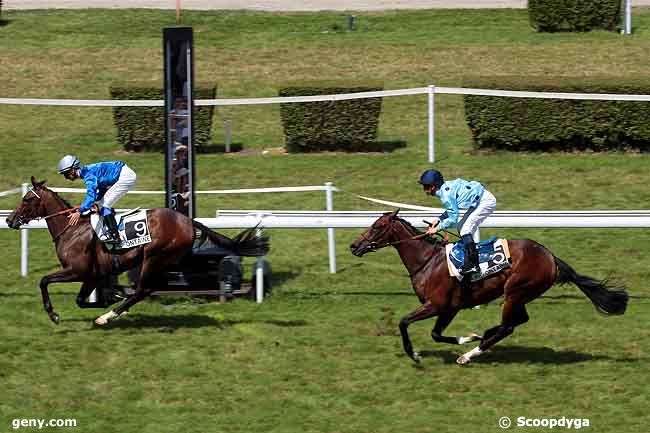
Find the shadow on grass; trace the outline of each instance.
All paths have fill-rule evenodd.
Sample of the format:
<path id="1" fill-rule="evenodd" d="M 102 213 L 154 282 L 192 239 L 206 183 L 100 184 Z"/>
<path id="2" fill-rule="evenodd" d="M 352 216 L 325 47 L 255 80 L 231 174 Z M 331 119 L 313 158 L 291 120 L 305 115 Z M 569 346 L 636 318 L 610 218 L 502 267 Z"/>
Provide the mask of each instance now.
<path id="1" fill-rule="evenodd" d="M 271 277 L 271 281 L 273 286 L 280 286 L 284 283 L 292 280 L 300 276 L 300 273 L 290 271 L 286 272 L 272 272 Z"/>
<path id="2" fill-rule="evenodd" d="M 2 19 L 0 19 L 0 27 L 2 27 L 6 26 L 10 24 L 10 20 Z"/>
<path id="3" fill-rule="evenodd" d="M 226 147 L 225 143 L 223 144 L 218 144 L 212 143 L 214 144 L 206 145 L 196 146 L 197 153 L 200 154 L 226 153 Z M 235 152 L 239 152 L 243 150 L 243 144 L 238 142 L 236 143 L 230 143 L 230 151 L 231 153 Z"/>
<path id="4" fill-rule="evenodd" d="M 617 362 L 640 362 L 640 359 L 630 358 L 613 358 L 603 355 L 596 355 L 568 350 L 556 350 L 546 347 L 506 346 L 501 347 L 497 346 L 472 361 L 472 364 L 477 363 L 510 364 L 541 364 L 564 365 L 590 361 L 606 360 Z M 445 364 L 454 364 L 463 351 L 439 350 L 433 351 L 424 351 L 420 352 L 420 356 L 424 358 L 435 357 L 440 358 Z"/>
<path id="5" fill-rule="evenodd" d="M 262 324 L 283 327 L 296 327 L 307 326 L 308 322 L 301 320 L 272 320 L 267 319 L 261 320 L 218 320 L 208 316 L 196 314 L 172 315 L 148 315 L 131 314 L 111 322 L 104 327 L 99 327 L 95 326 L 92 330 L 132 329 L 155 328 L 160 332 L 165 332 L 172 333 L 179 329 L 189 329 L 209 327 L 224 329 L 241 324 Z M 89 322 L 88 318 L 77 318 L 68 320 L 74 322 Z"/>
<path id="6" fill-rule="evenodd" d="M 415 297 L 412 289 L 404 289 L 404 292 L 396 292 L 350 291 L 334 291 L 312 292 L 297 291 L 295 292 L 283 292 L 283 296 L 298 298 L 310 298 L 329 297 L 333 296 L 340 297 L 365 297 L 369 296 L 376 297 L 391 297 L 402 296 Z"/>

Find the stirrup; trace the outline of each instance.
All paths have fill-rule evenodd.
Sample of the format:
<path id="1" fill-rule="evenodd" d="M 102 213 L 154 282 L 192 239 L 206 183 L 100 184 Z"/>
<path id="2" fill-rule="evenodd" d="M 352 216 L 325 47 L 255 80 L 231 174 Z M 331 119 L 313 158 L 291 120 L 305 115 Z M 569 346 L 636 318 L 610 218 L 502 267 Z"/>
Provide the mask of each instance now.
<path id="1" fill-rule="evenodd" d="M 471 267 L 467 268 L 461 267 L 461 269 L 459 269 L 459 273 L 462 275 L 469 275 L 474 273 L 479 272 L 479 270 L 478 266 L 472 265 Z"/>
<path id="2" fill-rule="evenodd" d="M 120 245 L 122 241 L 120 237 L 114 237 L 111 235 L 109 235 L 105 240 L 104 242 L 108 244 Z"/>

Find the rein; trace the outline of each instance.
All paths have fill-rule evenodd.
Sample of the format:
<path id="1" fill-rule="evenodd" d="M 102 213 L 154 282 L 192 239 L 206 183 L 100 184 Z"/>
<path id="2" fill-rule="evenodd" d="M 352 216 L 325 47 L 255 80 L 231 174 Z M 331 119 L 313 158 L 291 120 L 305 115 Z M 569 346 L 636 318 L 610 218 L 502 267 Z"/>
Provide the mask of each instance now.
<path id="1" fill-rule="evenodd" d="M 79 208 L 77 205 L 76 207 L 65 209 L 61 211 L 42 217 L 41 219 L 46 220 L 48 219 L 56 216 L 69 214 L 75 211 Z M 69 224 L 66 225 L 66 226 L 60 233 L 53 237 L 52 241 L 55 243 L 70 227 L 73 227 Z"/>
<path id="2" fill-rule="evenodd" d="M 369 243 L 369 248 L 374 251 L 384 248 L 388 246 L 394 246 L 404 242 L 415 240 L 420 240 L 431 235 L 426 233 L 422 233 L 405 239 L 401 239 L 396 241 L 386 242 L 379 245 L 377 242 L 370 240 L 364 233 L 360 236 Z M 386 227 L 377 237 L 382 238 L 389 230 L 393 230 L 392 224 Z M 444 239 L 444 237 L 438 233 L 434 234 Z"/>
<path id="3" fill-rule="evenodd" d="M 46 220 L 53 217 L 60 215 L 71 213 L 75 211 L 79 208 L 77 205 L 76 207 L 65 209 L 61 211 L 42 217 L 41 219 Z"/>
<path id="4" fill-rule="evenodd" d="M 402 239 L 396 241 L 386 242 L 382 244 L 370 240 L 364 233 L 362 236 L 369 243 L 369 247 L 371 251 L 376 251 L 379 249 L 389 246 L 395 246 L 404 242 L 423 239 L 431 235 L 426 233 L 422 233 L 408 238 Z M 428 265 L 433 254 L 435 254 L 435 250 L 428 259 L 424 260 L 422 264 L 413 272 L 409 272 L 409 276 L 412 277 L 418 273 Z M 387 234 L 389 230 L 394 230 L 392 223 L 377 237 L 382 237 Z M 437 236 L 441 238 L 442 241 L 447 242 L 446 236 L 445 236 L 437 232 L 432 236 Z"/>

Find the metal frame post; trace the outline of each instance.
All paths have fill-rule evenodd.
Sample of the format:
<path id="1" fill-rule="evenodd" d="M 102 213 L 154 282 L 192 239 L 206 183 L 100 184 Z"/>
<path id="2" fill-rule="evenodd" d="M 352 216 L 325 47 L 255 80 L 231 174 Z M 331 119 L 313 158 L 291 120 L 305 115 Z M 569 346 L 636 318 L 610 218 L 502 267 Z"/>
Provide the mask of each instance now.
<path id="1" fill-rule="evenodd" d="M 256 303 L 260 304 L 263 302 L 264 292 L 264 277 L 263 260 L 261 256 L 256 259 L 256 270 L 255 274 L 256 282 Z M 257 238 L 262 236 L 262 229 L 257 227 L 256 234 Z M 257 214 L 258 219 L 260 222 L 262 218 L 262 214 Z"/>
<path id="2" fill-rule="evenodd" d="M 28 274 L 28 256 L 29 252 L 28 231 L 27 227 L 20 230 L 21 236 L 21 276 L 25 278 Z M 29 184 L 23 182 L 22 187 L 22 192 L 23 198 L 29 189 Z"/>
<path id="3" fill-rule="evenodd" d="M 435 85 L 429 85 L 428 88 L 428 162 L 431 163 L 435 162 L 435 125 L 434 120 L 435 110 L 434 106 L 435 106 Z"/>
<path id="4" fill-rule="evenodd" d="M 631 0 L 623 0 L 624 4 L 624 25 L 623 34 L 628 35 L 632 34 L 631 33 Z"/>
<path id="5" fill-rule="evenodd" d="M 328 244 L 329 266 L 329 272 L 332 274 L 336 273 L 336 261 L 335 238 L 335 232 L 334 228 L 327 228 L 328 236 Z M 326 211 L 333 211 L 333 191 L 332 182 L 325 182 L 326 200 Z"/>

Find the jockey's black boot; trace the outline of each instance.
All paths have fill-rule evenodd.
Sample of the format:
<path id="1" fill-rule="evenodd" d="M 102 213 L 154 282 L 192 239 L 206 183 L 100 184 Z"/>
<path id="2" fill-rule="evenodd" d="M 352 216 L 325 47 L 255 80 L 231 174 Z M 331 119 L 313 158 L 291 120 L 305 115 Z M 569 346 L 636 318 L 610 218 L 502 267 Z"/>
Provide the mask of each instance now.
<path id="1" fill-rule="evenodd" d="M 462 239 L 464 244 L 464 261 L 462 266 L 459 271 L 462 275 L 466 275 L 474 273 L 479 271 L 478 252 L 472 236 L 471 234 L 462 235 Z"/>
<path id="2" fill-rule="evenodd" d="M 104 224 L 108 229 L 109 233 L 109 239 L 106 241 L 115 244 L 120 244 L 121 242 L 117 225 L 114 213 L 110 212 L 103 216 Z"/>

